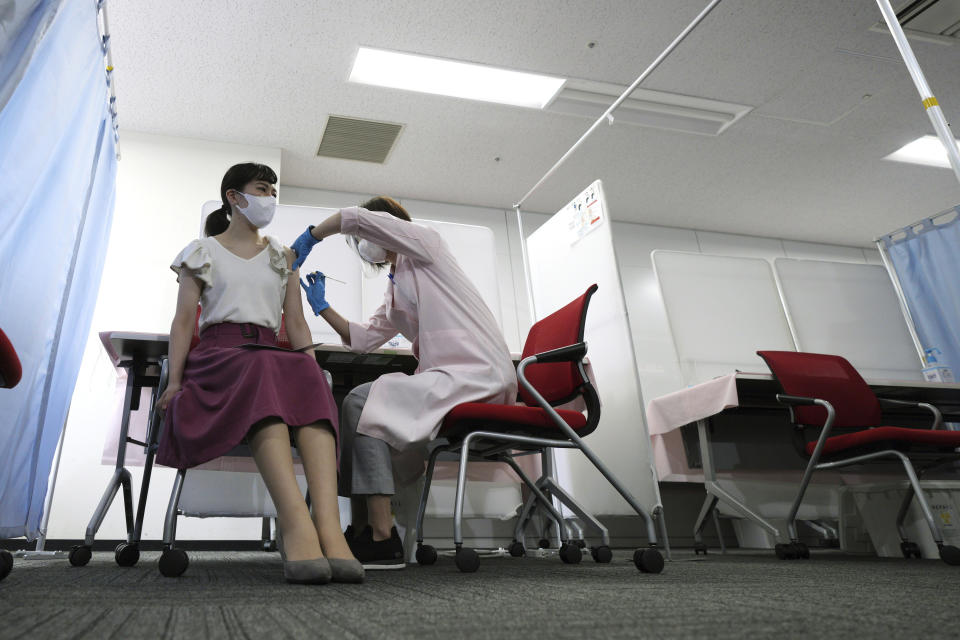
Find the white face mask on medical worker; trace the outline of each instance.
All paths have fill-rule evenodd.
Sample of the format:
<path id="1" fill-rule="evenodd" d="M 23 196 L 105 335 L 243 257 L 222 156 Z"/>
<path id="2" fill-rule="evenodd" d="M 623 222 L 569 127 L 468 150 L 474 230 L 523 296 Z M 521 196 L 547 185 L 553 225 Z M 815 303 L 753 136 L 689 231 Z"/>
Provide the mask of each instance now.
<path id="1" fill-rule="evenodd" d="M 357 244 L 357 251 L 361 258 L 372 264 L 381 264 L 387 261 L 387 254 L 386 249 L 364 239 L 361 239 Z"/>
<path id="2" fill-rule="evenodd" d="M 237 204 L 237 208 L 247 219 L 252 225 L 258 228 L 262 228 L 268 225 L 272 220 L 275 214 L 277 206 L 277 198 L 274 196 L 258 196 L 238 191 L 238 195 L 243 197 L 247 202 L 247 206 L 243 207 Z"/>

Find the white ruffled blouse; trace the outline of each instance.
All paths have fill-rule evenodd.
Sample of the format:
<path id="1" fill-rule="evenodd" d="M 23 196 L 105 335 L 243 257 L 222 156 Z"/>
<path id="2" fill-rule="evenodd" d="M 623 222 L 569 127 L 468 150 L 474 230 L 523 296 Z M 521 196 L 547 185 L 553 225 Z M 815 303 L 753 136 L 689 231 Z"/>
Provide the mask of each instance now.
<path id="1" fill-rule="evenodd" d="M 171 264 L 171 268 L 179 277 L 185 274 L 197 278 L 202 284 L 199 326 L 201 331 L 209 325 L 225 322 L 238 323 L 252 323 L 272 329 L 275 333 L 279 332 L 283 304 L 288 278 L 292 272 L 288 269 L 283 245 L 275 238 L 267 236 L 267 247 L 250 259 L 241 258 L 227 249 L 214 236 L 194 240 L 185 247 Z"/>

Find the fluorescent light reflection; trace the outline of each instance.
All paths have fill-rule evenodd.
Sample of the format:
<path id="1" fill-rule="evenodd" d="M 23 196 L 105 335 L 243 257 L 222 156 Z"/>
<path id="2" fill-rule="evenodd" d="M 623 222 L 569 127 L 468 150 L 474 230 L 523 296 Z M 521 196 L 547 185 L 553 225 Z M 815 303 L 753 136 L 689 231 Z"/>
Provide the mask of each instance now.
<path id="1" fill-rule="evenodd" d="M 426 93 L 540 109 L 547 105 L 565 82 L 564 78 L 559 78 L 437 58 L 361 47 L 349 78 L 351 82 Z"/>
<path id="2" fill-rule="evenodd" d="M 933 135 L 926 135 L 911 142 L 887 156 L 883 159 L 943 168 L 951 168 L 946 150 L 938 137 Z M 954 140 L 955 144 L 960 148 L 960 141 Z"/>

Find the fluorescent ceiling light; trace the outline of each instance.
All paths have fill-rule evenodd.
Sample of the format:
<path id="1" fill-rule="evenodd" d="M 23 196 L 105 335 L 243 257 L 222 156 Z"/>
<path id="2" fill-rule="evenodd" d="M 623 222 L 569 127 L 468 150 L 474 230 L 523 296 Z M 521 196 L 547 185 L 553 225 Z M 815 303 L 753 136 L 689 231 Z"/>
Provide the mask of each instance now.
<path id="1" fill-rule="evenodd" d="M 437 58 L 361 47 L 349 78 L 350 82 L 491 102 L 539 109 L 548 103 L 564 83 L 565 79 Z"/>
<path id="2" fill-rule="evenodd" d="M 946 150 L 938 137 L 933 135 L 926 135 L 911 142 L 887 156 L 883 159 L 951 169 Z M 955 144 L 960 148 L 960 141 L 954 140 Z"/>

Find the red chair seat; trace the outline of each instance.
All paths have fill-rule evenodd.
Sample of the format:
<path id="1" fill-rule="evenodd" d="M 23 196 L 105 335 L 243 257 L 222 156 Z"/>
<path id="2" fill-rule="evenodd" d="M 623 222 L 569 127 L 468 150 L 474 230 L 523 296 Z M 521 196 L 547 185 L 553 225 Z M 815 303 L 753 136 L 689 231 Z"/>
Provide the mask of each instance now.
<path id="1" fill-rule="evenodd" d="M 506 405 L 483 403 L 464 403 L 457 406 L 447 414 L 439 434 L 443 436 L 448 435 L 462 427 L 495 431 L 517 431 L 546 429 L 558 432 L 557 435 L 562 435 L 559 429 L 542 408 L 519 405 Z M 570 427 L 576 431 L 586 426 L 587 418 L 583 413 L 569 410 L 558 410 L 558 413 Z"/>
<path id="2" fill-rule="evenodd" d="M 824 444 L 823 454 L 835 453 L 880 442 L 894 442 L 918 444 L 947 449 L 960 447 L 960 431 L 950 431 L 883 426 L 852 433 L 829 437 Z M 808 455 L 812 454 L 816 444 L 815 440 L 806 444 L 806 451 Z"/>

